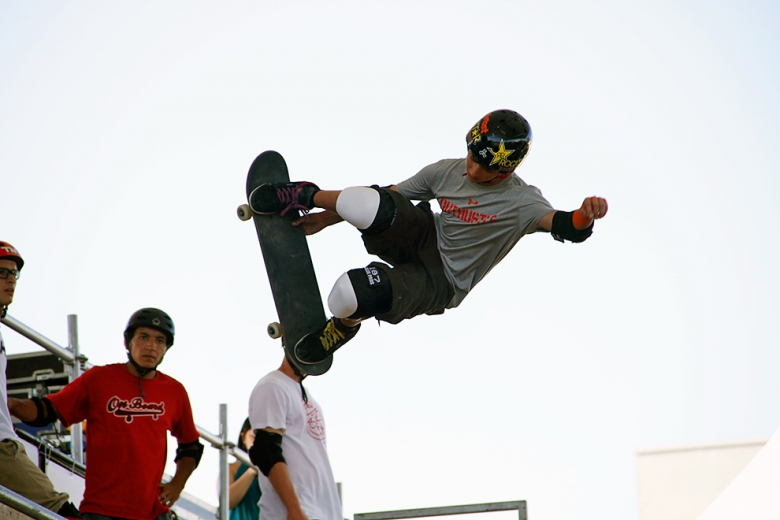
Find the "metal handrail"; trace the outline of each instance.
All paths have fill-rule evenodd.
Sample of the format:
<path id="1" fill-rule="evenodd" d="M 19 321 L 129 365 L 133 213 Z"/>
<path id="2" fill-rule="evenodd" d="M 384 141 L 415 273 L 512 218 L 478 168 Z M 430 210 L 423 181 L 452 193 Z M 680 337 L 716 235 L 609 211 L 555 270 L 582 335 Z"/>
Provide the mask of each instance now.
<path id="1" fill-rule="evenodd" d="M 74 460 L 67 454 L 55 448 L 51 445 L 26 431 L 16 428 L 16 434 L 23 440 L 36 447 L 39 453 L 43 453 L 46 459 L 54 462 L 63 468 L 84 478 L 86 477 L 86 469 L 85 465 Z"/>
<path id="2" fill-rule="evenodd" d="M 221 438 L 196 425 L 196 427 L 202 439 L 208 442 L 216 449 L 221 449 L 225 447 L 228 449 L 228 453 L 248 466 L 253 467 L 254 463 L 250 459 L 247 453 L 240 449 L 233 443 L 229 441 L 223 443 Z"/>
<path id="3" fill-rule="evenodd" d="M 0 485 L 0 501 L 10 507 L 36 520 L 65 520 L 63 517 L 55 513 L 4 487 Z"/>
<path id="4" fill-rule="evenodd" d="M 360 513 L 354 515 L 354 520 L 394 520 L 463 514 L 518 510 L 519 520 L 527 520 L 527 510 L 526 501 L 512 501 L 510 502 L 501 502 L 465 505 L 403 510 L 368 513 Z"/>
<path id="5" fill-rule="evenodd" d="M 51 352 L 67 363 L 72 365 L 75 360 L 74 354 L 69 350 L 59 345 L 55 342 L 12 317 L 8 315 L 0 320 L 2 323 L 18 333 Z M 87 358 L 83 356 L 79 356 L 79 361 L 83 362 L 88 367 L 92 366 L 86 363 Z"/>

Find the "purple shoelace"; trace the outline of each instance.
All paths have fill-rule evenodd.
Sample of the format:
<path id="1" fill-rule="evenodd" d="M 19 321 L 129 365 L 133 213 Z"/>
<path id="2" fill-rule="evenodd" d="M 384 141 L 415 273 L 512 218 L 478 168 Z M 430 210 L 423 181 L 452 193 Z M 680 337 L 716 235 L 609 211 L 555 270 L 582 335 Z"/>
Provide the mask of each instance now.
<path id="1" fill-rule="evenodd" d="M 281 211 L 280 216 L 284 216 L 288 212 L 292 210 L 300 210 L 307 219 L 309 210 L 309 208 L 298 202 L 298 198 L 300 191 L 298 187 L 285 187 L 283 188 L 277 188 L 277 197 L 282 204 L 287 204 L 284 210 Z"/>

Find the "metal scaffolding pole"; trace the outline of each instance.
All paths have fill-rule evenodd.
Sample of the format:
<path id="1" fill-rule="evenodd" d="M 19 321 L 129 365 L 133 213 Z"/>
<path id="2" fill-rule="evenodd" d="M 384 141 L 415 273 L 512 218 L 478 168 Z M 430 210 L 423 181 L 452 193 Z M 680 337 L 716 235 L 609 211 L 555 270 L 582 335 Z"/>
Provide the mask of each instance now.
<path id="1" fill-rule="evenodd" d="M 229 516 L 229 472 L 228 461 L 229 447 L 227 437 L 227 404 L 219 404 L 220 439 L 222 444 L 220 448 L 219 463 L 220 496 L 219 503 L 219 520 L 228 520 Z"/>
<path id="2" fill-rule="evenodd" d="M 69 349 L 73 354 L 74 360 L 71 366 L 70 382 L 74 380 L 81 375 L 80 351 L 79 350 L 77 315 L 72 314 L 68 316 L 68 325 Z M 84 464 L 83 438 L 82 423 L 77 423 L 70 426 L 71 444 L 71 453 L 75 461 L 81 464 Z"/>

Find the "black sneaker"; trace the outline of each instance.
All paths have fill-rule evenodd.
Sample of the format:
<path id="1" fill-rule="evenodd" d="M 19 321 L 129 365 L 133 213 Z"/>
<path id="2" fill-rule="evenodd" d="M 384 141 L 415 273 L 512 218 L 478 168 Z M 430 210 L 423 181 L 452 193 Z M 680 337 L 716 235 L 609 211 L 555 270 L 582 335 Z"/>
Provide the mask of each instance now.
<path id="1" fill-rule="evenodd" d="M 353 327 L 348 327 L 342 324 L 339 318 L 332 317 L 322 328 L 303 337 L 294 347 L 294 354 L 298 362 L 302 364 L 315 364 L 320 362 L 330 356 L 339 348 L 345 344 L 354 337 L 360 328 L 360 323 Z"/>
<path id="2" fill-rule="evenodd" d="M 79 520 L 83 518 L 78 509 L 74 506 L 72 502 L 66 502 L 57 512 L 57 514 L 66 518 Z"/>
<path id="3" fill-rule="evenodd" d="M 278 213 L 282 216 L 292 210 L 299 210 L 306 214 L 314 207 L 314 196 L 320 189 L 314 184 L 310 182 L 289 182 L 287 183 L 268 183 L 259 186 L 252 191 L 249 197 L 249 205 L 253 212 L 259 214 L 271 214 Z"/>

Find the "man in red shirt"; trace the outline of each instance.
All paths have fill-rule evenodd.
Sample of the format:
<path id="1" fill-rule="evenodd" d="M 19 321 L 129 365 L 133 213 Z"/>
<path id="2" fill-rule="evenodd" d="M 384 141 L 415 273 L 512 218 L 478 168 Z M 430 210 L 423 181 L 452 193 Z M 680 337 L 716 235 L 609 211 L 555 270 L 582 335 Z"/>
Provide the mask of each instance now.
<path id="1" fill-rule="evenodd" d="M 47 424 L 59 419 L 67 425 L 86 420 L 88 426 L 86 487 L 80 510 L 86 520 L 104 520 L 108 517 L 135 520 L 167 520 L 170 506 L 178 499 L 188 478 L 197 466 L 203 450 L 192 416 L 188 395 L 182 384 L 156 369 L 173 343 L 175 330 L 171 318 L 160 309 L 144 308 L 131 315 L 124 334 L 128 358 L 127 363 L 93 367 L 57 393 L 40 399 L 9 401 L 12 414 L 30 424 Z M 178 439 L 175 474 L 171 482 L 161 484 L 167 453 L 167 431 Z"/>

